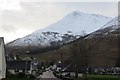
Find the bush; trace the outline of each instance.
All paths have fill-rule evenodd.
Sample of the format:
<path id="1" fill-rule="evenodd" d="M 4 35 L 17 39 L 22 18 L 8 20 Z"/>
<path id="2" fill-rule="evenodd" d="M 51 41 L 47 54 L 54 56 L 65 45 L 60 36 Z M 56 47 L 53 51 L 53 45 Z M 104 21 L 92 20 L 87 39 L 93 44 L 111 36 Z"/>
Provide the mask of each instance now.
<path id="1" fill-rule="evenodd" d="M 24 73 L 14 74 L 10 74 L 8 71 L 5 79 L 1 79 L 4 80 L 34 80 L 35 78 L 36 77 L 32 75 L 28 75 Z"/>

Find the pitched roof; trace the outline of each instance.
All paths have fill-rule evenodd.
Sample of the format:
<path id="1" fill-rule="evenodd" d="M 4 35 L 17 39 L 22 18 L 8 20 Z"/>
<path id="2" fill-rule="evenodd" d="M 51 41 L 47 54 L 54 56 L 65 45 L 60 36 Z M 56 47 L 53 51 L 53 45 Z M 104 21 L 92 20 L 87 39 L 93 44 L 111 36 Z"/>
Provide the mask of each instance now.
<path id="1" fill-rule="evenodd" d="M 81 66 L 74 61 L 64 61 L 61 63 L 57 63 L 57 66 L 62 68 L 62 71 L 65 72 L 74 72 L 78 71 L 79 73 L 84 72 L 85 72 L 86 68 L 85 70 L 85 66 Z"/>
<path id="2" fill-rule="evenodd" d="M 74 63 L 70 63 L 72 64 L 63 64 L 62 66 L 63 72 L 76 72 L 77 71 L 81 73 L 81 72 L 85 72 L 86 68 L 85 70 L 85 67 L 81 66 L 78 66 Z"/>
<path id="3" fill-rule="evenodd" d="M 14 61 L 8 61 L 7 64 L 7 69 L 10 70 L 30 70 L 31 61 L 26 61 L 20 60 L 16 60 Z"/>

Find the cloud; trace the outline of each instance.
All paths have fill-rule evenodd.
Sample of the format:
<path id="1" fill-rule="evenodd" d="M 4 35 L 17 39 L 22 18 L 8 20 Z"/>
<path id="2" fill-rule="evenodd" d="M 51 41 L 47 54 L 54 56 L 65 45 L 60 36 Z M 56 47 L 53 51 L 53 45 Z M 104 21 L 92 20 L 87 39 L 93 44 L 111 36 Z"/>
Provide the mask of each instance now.
<path id="1" fill-rule="evenodd" d="M 104 15 L 110 17 L 116 17 L 118 13 L 118 3 L 116 2 L 76 2 L 78 3 L 74 2 L 70 2 L 66 3 L 62 3 L 67 5 L 63 5 L 66 7 L 66 11 L 70 11 L 68 12 L 72 11 L 77 10 L 88 13 L 95 14 L 99 14 Z"/>
<path id="2" fill-rule="evenodd" d="M 17 1 L 26 2 L 119 2 L 119 0 L 19 0 Z"/>
<path id="3" fill-rule="evenodd" d="M 16 31 L 14 26 L 10 25 L 2 25 L 0 28 L 1 33 L 2 32 L 11 33 L 15 33 L 15 31 Z"/>
<path id="4" fill-rule="evenodd" d="M 17 0 L 0 0 L 0 9 L 5 10 L 21 10 L 21 8 L 19 4 L 19 1 Z"/>
<path id="5" fill-rule="evenodd" d="M 47 26 L 52 23 L 56 22 L 57 21 L 63 17 L 64 17 L 65 10 L 64 7 L 63 7 L 60 5 L 58 5 L 54 3 L 45 3 L 33 2 L 31 3 L 27 2 L 23 2 L 25 3 L 20 3 L 20 5 L 22 9 L 21 11 L 15 11 L 7 10 L 3 11 L 2 19 L 2 23 L 5 24 L 11 24 L 17 28 L 15 29 L 20 29 L 33 30 L 31 31 L 35 30 L 34 31 Z"/>
<path id="6" fill-rule="evenodd" d="M 0 32 L 0 35 L 4 35 L 6 38 L 7 36 L 7 41 L 12 40 L 16 38 L 22 37 L 28 34 L 32 33 L 32 32 L 45 27 L 53 23 L 54 23 L 62 18 L 66 15 L 70 13 L 75 10 L 77 10 L 89 13 L 94 13 L 101 14 L 106 16 L 115 17 L 117 12 L 117 8 L 116 4 L 118 3 L 107 3 L 109 2 L 103 3 L 95 3 L 87 2 L 89 3 L 73 2 L 62 2 L 58 3 L 52 2 L 34 2 L 36 1 L 30 2 L 18 1 L 17 3 L 17 1 L 9 4 L 10 8 L 6 6 L 3 5 L 2 8 L 2 15 L 0 19 L 2 19 L 2 21 L 0 21 L 0 31 L 2 31 L 2 34 Z M 10 1 L 14 1 L 15 0 L 10 0 Z M 11 38 L 11 36 L 13 37 L 15 38 Z M 1 15 L 1 10 L 0 13 Z M 8 2 L 7 3 L 8 5 Z M 15 7 L 17 8 L 14 8 Z"/>

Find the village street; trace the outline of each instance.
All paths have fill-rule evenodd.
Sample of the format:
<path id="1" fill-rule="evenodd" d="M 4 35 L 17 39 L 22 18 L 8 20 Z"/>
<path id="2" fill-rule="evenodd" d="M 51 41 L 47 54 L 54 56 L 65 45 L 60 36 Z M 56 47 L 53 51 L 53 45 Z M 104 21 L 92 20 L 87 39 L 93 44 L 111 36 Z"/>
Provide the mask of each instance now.
<path id="1" fill-rule="evenodd" d="M 52 71 L 45 71 L 47 72 L 43 72 L 43 73 L 40 77 L 42 78 L 39 80 L 49 80 L 47 79 L 56 80 L 61 80 L 59 79 L 54 76 Z"/>

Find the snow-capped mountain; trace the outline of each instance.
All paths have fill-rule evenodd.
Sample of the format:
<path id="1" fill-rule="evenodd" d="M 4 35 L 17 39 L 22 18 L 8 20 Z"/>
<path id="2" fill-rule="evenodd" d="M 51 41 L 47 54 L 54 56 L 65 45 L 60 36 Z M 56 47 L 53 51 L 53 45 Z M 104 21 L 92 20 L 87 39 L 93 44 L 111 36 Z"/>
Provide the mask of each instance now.
<path id="1" fill-rule="evenodd" d="M 93 32 L 98 29 L 105 25 L 107 23 L 112 20 L 112 18 L 103 16 L 101 15 L 96 14 L 92 14 L 84 13 L 79 11 L 75 11 L 65 16 L 64 18 L 57 22 L 48 26 L 41 30 L 38 30 L 29 35 L 24 37 L 11 42 L 6 45 L 12 47 L 18 46 L 16 47 L 35 46 L 44 47 L 49 46 L 49 47 L 53 45 L 59 45 L 67 43 L 72 41 L 78 38 L 80 38 L 78 37 L 84 33 L 82 32 L 88 33 L 86 34 Z"/>
<path id="2" fill-rule="evenodd" d="M 103 26 L 108 22 L 111 20 L 112 20 L 112 18 L 103 16 L 101 15 L 95 14 L 91 14 L 85 13 L 78 11 L 73 11 L 73 12 L 67 15 L 61 20 L 49 26 L 48 26 L 41 30 L 38 30 L 38 32 L 49 31 L 61 33 L 63 34 L 68 32 L 66 31 L 71 31 L 72 33 L 80 35 L 84 30 L 86 33 L 90 33 L 95 31 L 99 29 L 99 28 Z"/>
<path id="3" fill-rule="evenodd" d="M 64 43 L 62 42 L 66 43 L 76 39 L 80 36 L 79 35 L 75 35 L 71 34 L 72 35 L 68 34 L 62 34 L 55 32 L 45 32 L 37 33 L 35 32 L 23 38 L 19 39 L 16 40 L 10 43 L 7 44 L 10 46 L 37 46 L 46 47 L 52 45 L 57 45 L 57 43 L 60 44 Z"/>

